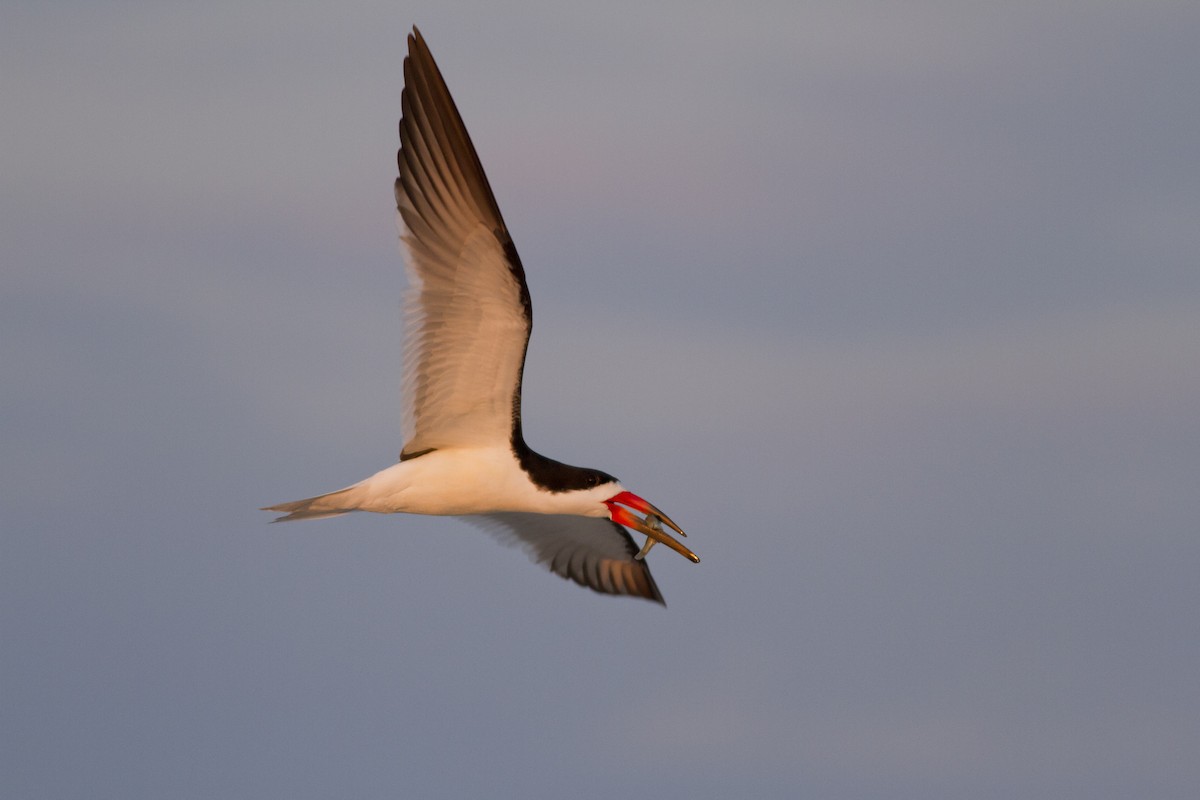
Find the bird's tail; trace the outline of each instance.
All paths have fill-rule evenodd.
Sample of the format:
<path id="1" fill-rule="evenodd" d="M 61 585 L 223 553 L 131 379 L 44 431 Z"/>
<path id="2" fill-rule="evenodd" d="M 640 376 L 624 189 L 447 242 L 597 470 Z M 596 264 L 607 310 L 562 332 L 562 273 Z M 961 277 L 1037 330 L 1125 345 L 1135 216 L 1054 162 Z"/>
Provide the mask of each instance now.
<path id="1" fill-rule="evenodd" d="M 263 508 L 261 510 L 280 512 L 285 514 L 271 521 L 278 522 L 332 517 L 359 510 L 359 493 L 360 483 L 341 490 L 301 500 L 283 503 Z"/>

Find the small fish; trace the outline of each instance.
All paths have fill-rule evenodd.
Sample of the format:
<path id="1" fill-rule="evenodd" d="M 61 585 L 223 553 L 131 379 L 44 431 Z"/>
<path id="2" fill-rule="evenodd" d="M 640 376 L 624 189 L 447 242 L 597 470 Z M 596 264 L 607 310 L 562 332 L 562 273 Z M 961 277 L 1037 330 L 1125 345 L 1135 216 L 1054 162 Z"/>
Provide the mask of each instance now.
<path id="1" fill-rule="evenodd" d="M 644 520 L 644 524 L 648 527 L 658 532 L 662 532 L 662 524 L 660 518 L 652 513 L 648 513 Z M 635 556 L 635 560 L 643 560 L 653 546 L 657 543 L 656 539 L 647 536 L 646 542 L 641 549 Z"/>

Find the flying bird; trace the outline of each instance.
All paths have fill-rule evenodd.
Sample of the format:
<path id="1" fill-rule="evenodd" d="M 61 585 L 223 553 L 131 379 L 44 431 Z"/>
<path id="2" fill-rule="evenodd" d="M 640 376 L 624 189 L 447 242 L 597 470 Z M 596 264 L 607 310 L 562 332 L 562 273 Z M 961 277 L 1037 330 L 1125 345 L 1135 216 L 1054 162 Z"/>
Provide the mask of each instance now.
<path id="1" fill-rule="evenodd" d="M 409 277 L 405 298 L 405 344 L 403 353 L 404 443 L 398 462 L 345 489 L 263 509 L 283 513 L 275 522 L 330 517 L 354 511 L 466 516 L 509 544 L 516 544 L 556 574 L 601 593 L 634 596 L 664 603 L 643 556 L 659 541 L 697 564 L 698 557 L 661 527 L 686 535 L 666 514 L 603 471 L 563 464 L 534 452 L 524 441 L 521 423 L 522 374 L 532 323 L 531 302 L 524 269 L 456 105 L 420 32 L 414 27 L 407 39 L 395 199 Z M 647 535 L 640 551 L 626 527 Z"/>

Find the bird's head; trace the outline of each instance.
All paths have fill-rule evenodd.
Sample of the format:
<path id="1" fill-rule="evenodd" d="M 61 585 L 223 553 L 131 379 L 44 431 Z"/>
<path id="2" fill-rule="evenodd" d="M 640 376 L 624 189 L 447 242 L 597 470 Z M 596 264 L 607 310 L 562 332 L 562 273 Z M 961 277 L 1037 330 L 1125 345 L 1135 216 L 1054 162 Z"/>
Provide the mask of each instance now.
<path id="1" fill-rule="evenodd" d="M 640 560 L 655 543 L 662 543 L 695 563 L 700 563 L 697 556 L 663 529 L 664 524 L 681 536 L 686 537 L 682 529 L 663 512 L 643 498 L 627 490 L 612 476 L 599 470 L 568 466 L 540 456 L 530 451 L 528 465 L 522 464 L 541 486 L 547 487 L 560 500 L 555 500 L 557 511 L 547 513 L 566 513 L 594 517 L 607 517 L 616 523 L 642 533 L 648 537 L 645 545 L 635 557 Z"/>
<path id="2" fill-rule="evenodd" d="M 661 542 L 695 563 L 699 563 L 699 559 L 693 552 L 663 530 L 662 525 L 666 525 L 681 536 L 687 537 L 683 530 L 663 512 L 643 498 L 625 489 L 614 481 L 612 485 L 619 491 L 603 501 L 608 510 L 608 516 L 614 522 L 642 533 L 648 537 L 645 545 L 636 557 L 640 561 L 655 543 Z M 634 511 L 644 514 L 644 518 L 637 516 Z"/>

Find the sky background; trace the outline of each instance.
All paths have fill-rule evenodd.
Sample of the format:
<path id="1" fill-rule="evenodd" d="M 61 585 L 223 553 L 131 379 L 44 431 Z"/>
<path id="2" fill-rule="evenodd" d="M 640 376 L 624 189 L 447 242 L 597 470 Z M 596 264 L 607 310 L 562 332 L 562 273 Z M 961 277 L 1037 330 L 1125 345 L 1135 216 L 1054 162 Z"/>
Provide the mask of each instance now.
<path id="1" fill-rule="evenodd" d="M 984 798 L 1194 798 L 1200 783 L 1200 58 L 1200 6 L 1178 2 L 746 3 L 22 2 L 0 8 L 0 549 L 0 793 L 9 798 Z M 257 507 L 339 488 L 393 462 L 399 450 L 400 264 L 391 198 L 405 33 L 420 24 L 470 129 L 529 274 L 536 318 L 526 377 L 526 438 L 548 456 L 609 471 L 682 523 L 700 566 L 658 547 L 650 561 L 670 608 L 582 591 L 455 519 L 363 515 L 278 527 Z"/>

